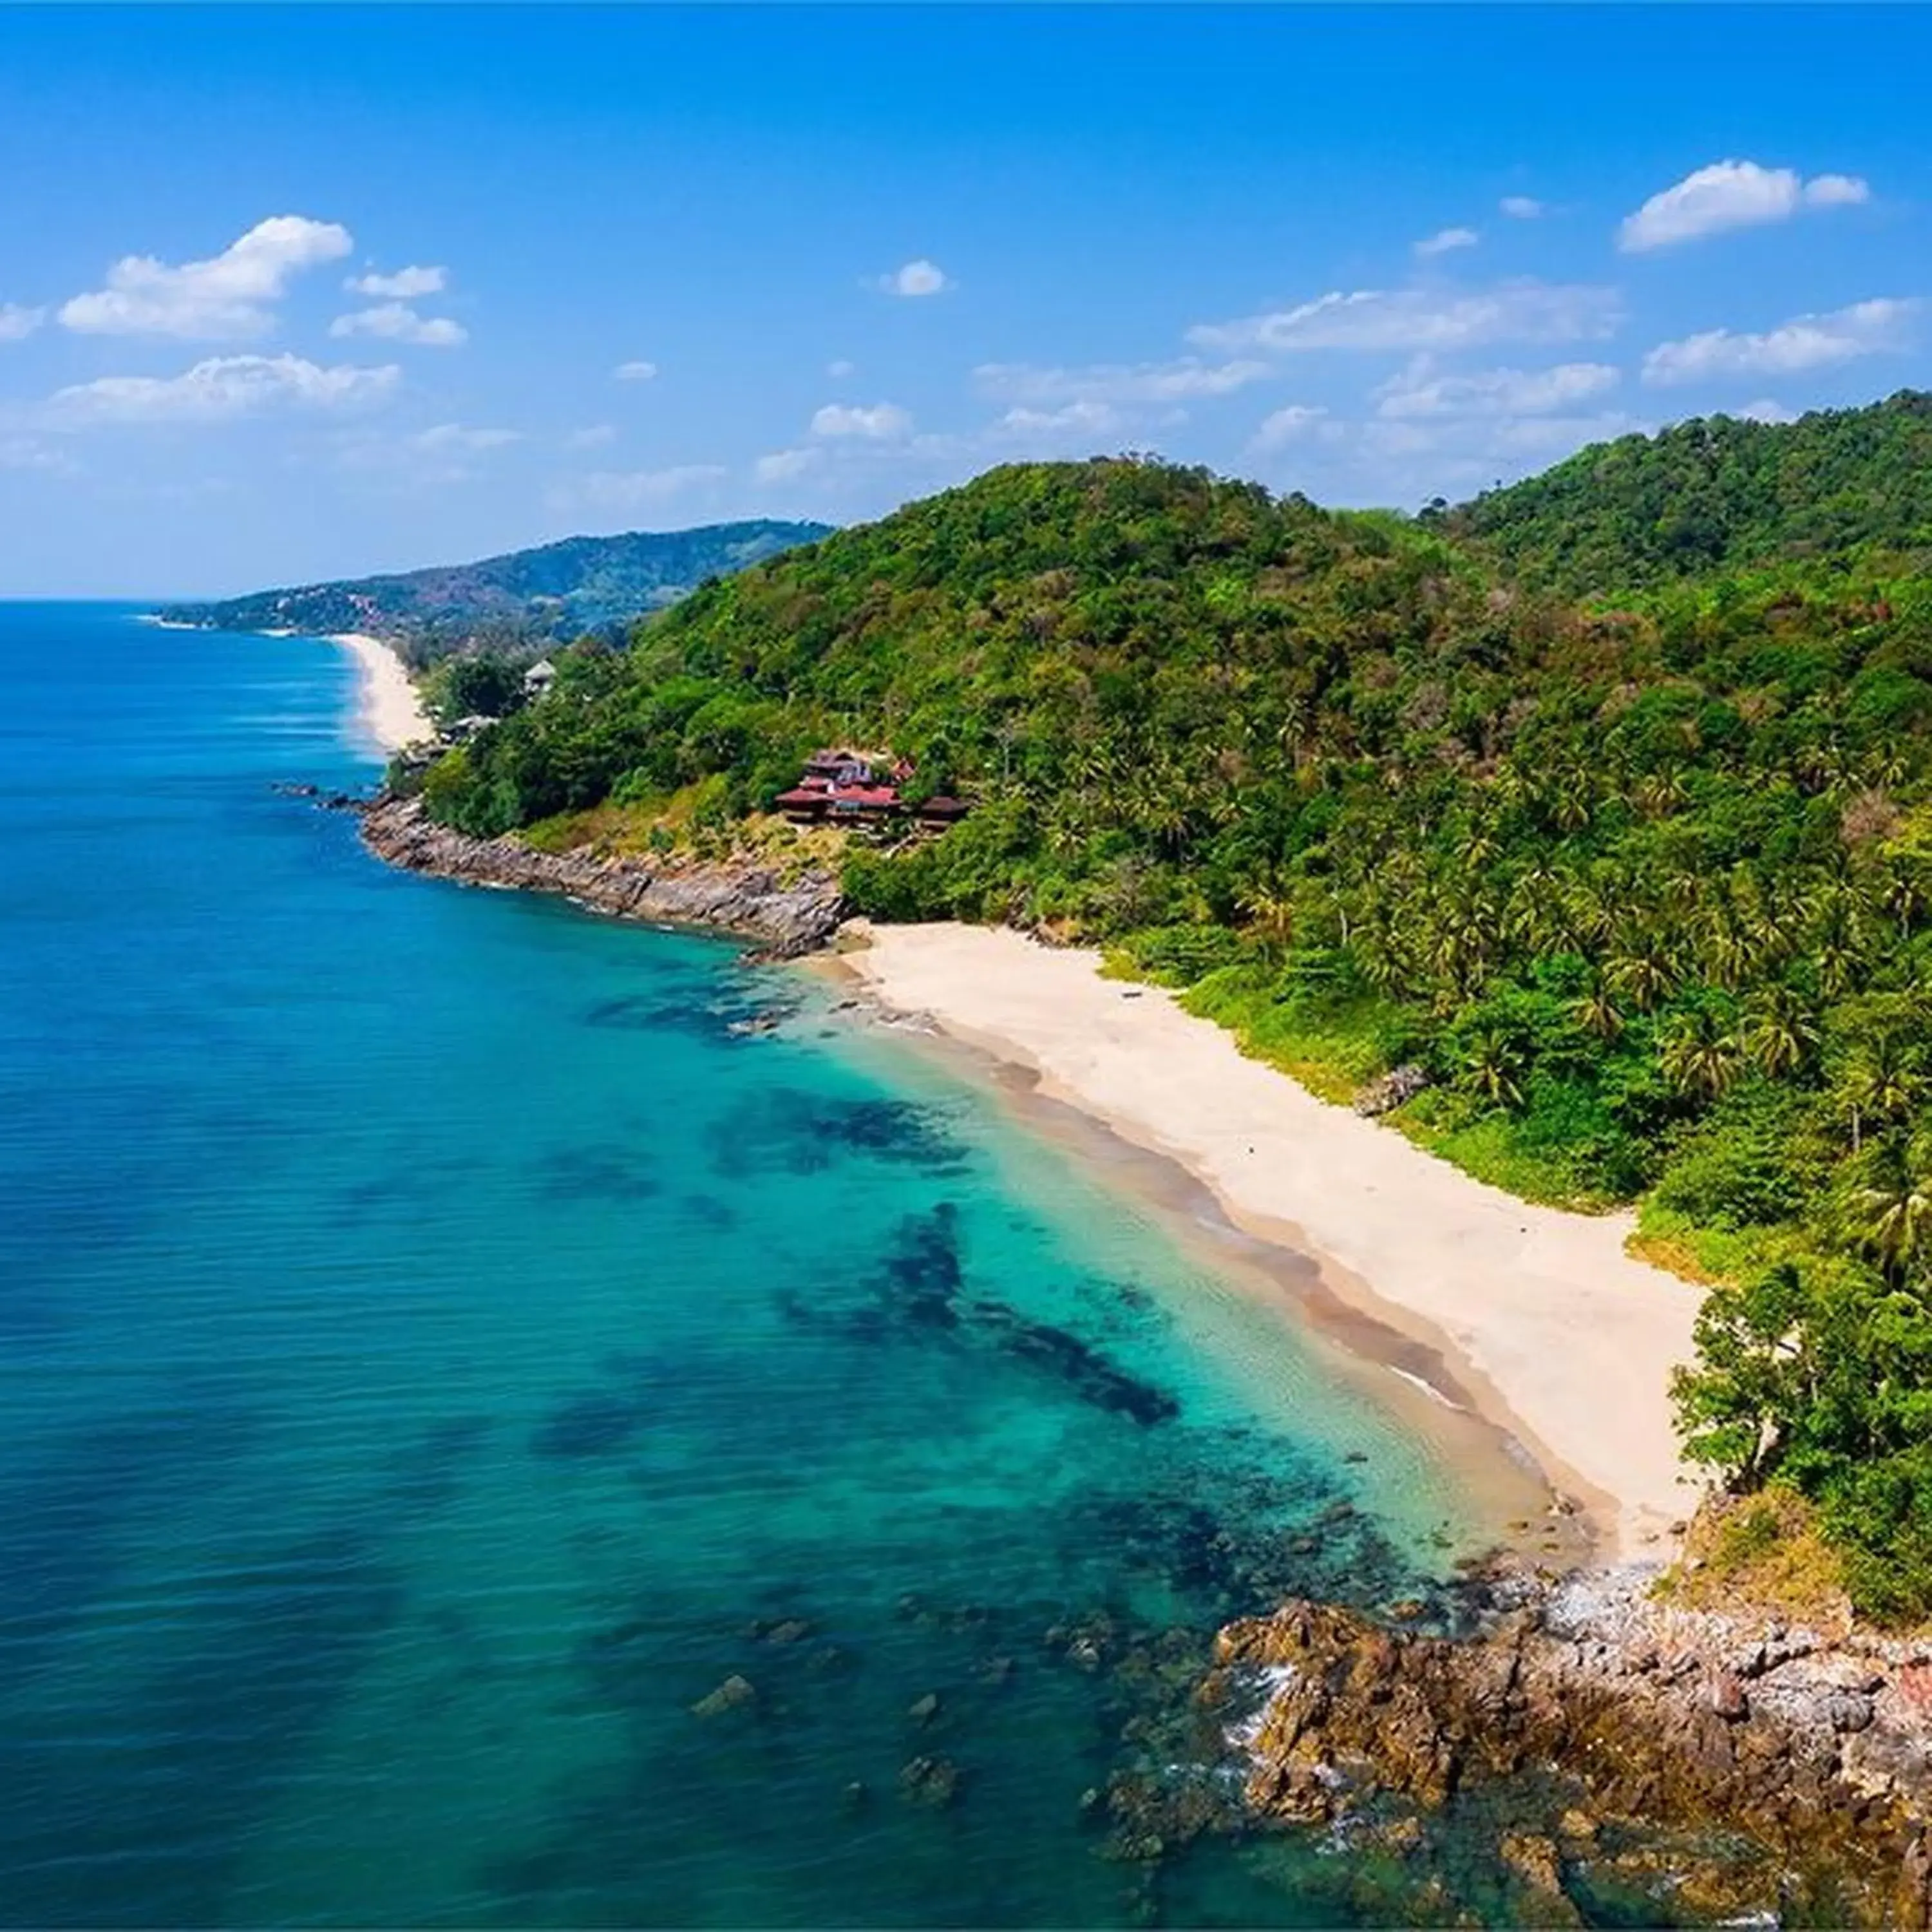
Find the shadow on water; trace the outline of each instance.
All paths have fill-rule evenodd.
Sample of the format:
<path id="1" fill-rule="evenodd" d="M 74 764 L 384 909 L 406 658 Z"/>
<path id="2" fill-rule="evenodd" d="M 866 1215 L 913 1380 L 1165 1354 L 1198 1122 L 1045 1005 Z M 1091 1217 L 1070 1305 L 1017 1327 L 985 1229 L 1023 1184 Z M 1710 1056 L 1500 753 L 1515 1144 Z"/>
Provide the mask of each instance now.
<path id="1" fill-rule="evenodd" d="M 634 1149 L 616 1142 L 596 1142 L 557 1149 L 532 1162 L 533 1191 L 538 1200 L 558 1204 L 592 1202 L 637 1202 L 652 1198 L 662 1192 L 661 1184 L 648 1172 L 650 1162 Z"/>
<path id="2" fill-rule="evenodd" d="M 9 1874 L 0 1922 L 15 1925 L 182 1925 L 220 1924 L 239 1858 L 322 1724 L 345 1697 L 374 1648 L 401 1616 L 407 1598 L 399 1570 L 383 1553 L 391 1536 L 446 1508 L 490 1432 L 487 1419 L 458 1417 L 434 1424 L 394 1454 L 380 1486 L 332 1522 L 292 1538 L 224 1575 L 219 1595 L 199 1608 L 190 1641 L 138 1690 L 117 1690 L 112 1706 L 64 1724 L 58 1742 L 22 1726 L 0 1742 L 0 1868 Z M 133 1431 L 93 1474 L 98 1486 L 131 1469 L 154 1432 Z M 76 1604 L 97 1594 L 105 1579 L 94 1573 L 65 1580 Z M 178 1456 L 168 1480 L 178 1484 L 198 1460 Z M 121 1492 L 123 1503 L 138 1499 L 137 1482 Z"/>

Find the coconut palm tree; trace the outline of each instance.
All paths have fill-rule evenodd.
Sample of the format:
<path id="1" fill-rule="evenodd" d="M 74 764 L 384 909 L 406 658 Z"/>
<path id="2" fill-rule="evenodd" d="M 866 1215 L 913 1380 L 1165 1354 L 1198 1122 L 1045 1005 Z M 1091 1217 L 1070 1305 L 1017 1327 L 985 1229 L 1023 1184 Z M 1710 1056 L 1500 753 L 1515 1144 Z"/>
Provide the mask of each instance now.
<path id="1" fill-rule="evenodd" d="M 1518 1082 L 1523 1060 L 1516 1041 L 1505 1028 L 1492 1024 L 1472 1028 L 1462 1042 L 1461 1057 L 1462 1071 L 1465 1081 L 1497 1105 L 1511 1108 L 1520 1103 L 1522 1095 Z"/>
<path id="2" fill-rule="evenodd" d="M 1660 1033 L 1658 1060 L 1666 1081 L 1682 1095 L 1713 1100 L 1732 1082 L 1740 1069 L 1743 1055 L 1739 1040 L 1725 1017 L 1708 1006 L 1697 1006 L 1675 1013 Z"/>
<path id="3" fill-rule="evenodd" d="M 1794 989 L 1782 984 L 1772 984 L 1756 994 L 1747 1007 L 1742 1036 L 1744 1051 L 1766 1076 L 1775 1078 L 1796 1071 L 1808 1060 L 1818 1044 L 1819 1034 L 1815 1018 L 1806 1000 Z"/>
<path id="4" fill-rule="evenodd" d="M 1904 1034 L 1886 1030 L 1874 1035 L 1856 1047 L 1834 1086 L 1834 1096 L 1850 1119 L 1853 1153 L 1861 1150 L 1865 1128 L 1874 1123 L 1888 1124 L 1904 1120 L 1925 1091 L 1926 1081 L 1922 1054 Z"/>
<path id="5" fill-rule="evenodd" d="M 1932 1248 L 1932 1174 L 1920 1174 L 1900 1165 L 1876 1183 L 1856 1190 L 1850 1200 L 1854 1236 L 1860 1245 L 1872 1253 L 1888 1277 L 1896 1281 L 1906 1276 Z"/>

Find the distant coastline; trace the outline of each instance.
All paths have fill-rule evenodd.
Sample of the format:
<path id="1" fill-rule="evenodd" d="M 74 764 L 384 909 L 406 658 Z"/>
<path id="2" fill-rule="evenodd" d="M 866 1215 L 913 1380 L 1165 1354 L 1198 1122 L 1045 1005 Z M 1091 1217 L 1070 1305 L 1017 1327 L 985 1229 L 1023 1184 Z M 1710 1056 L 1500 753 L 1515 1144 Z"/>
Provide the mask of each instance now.
<path id="1" fill-rule="evenodd" d="M 400 656 L 391 645 L 365 632 L 332 634 L 327 640 L 347 651 L 355 661 L 359 678 L 358 723 L 363 733 L 381 750 L 392 753 L 434 735 L 434 728 Z"/>

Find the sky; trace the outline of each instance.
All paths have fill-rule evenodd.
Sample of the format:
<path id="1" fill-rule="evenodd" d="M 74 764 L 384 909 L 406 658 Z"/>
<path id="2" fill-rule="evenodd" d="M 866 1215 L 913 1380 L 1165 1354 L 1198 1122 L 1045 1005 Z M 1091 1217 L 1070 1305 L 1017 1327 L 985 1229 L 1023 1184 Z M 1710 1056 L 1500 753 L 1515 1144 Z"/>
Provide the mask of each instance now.
<path id="1" fill-rule="evenodd" d="M 1418 506 L 1533 472 L 1586 443 L 1715 410 L 1776 420 L 1932 384 L 1932 134 L 1917 77 L 1932 71 L 1932 10 L 1910 8 L 0 8 L 0 596 L 191 596 L 475 557 L 569 535 L 772 515 L 854 522 L 1010 460 L 1146 449 L 1336 503 Z"/>

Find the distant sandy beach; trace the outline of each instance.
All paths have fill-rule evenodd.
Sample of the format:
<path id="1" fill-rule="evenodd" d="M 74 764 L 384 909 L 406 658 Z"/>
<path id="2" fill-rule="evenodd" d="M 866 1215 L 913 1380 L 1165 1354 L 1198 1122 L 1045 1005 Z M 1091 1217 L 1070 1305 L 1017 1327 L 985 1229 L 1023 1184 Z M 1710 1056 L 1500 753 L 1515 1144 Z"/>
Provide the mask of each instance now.
<path id="1" fill-rule="evenodd" d="M 1556 1485 L 1588 1514 L 1606 1558 L 1657 1561 L 1672 1553 L 1671 1526 L 1692 1513 L 1700 1490 L 1678 1457 L 1667 1393 L 1671 1368 L 1690 1358 L 1699 1290 L 1626 1254 L 1630 1216 L 1590 1216 L 1530 1205 L 1468 1178 L 1386 1127 L 1317 1100 L 1286 1076 L 1241 1055 L 1228 1034 L 1183 1012 L 1167 992 L 1101 978 L 1094 952 L 1046 948 L 1010 930 L 928 924 L 876 928 L 844 962 L 890 1010 L 926 1016 L 943 1030 L 1036 1073 L 1043 1093 L 1097 1117 L 1124 1138 L 1175 1160 L 1208 1185 L 1237 1226 L 1314 1256 L 1334 1289 L 1390 1327 L 1444 1354 L 1478 1411 L 1516 1436 Z"/>
<path id="2" fill-rule="evenodd" d="M 384 750 L 392 752 L 434 735 L 434 728 L 400 658 L 390 646 L 367 634 L 349 633 L 334 634 L 328 640 L 347 650 L 356 660 L 360 680 L 358 722 L 368 736 Z"/>

